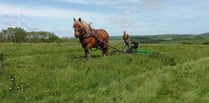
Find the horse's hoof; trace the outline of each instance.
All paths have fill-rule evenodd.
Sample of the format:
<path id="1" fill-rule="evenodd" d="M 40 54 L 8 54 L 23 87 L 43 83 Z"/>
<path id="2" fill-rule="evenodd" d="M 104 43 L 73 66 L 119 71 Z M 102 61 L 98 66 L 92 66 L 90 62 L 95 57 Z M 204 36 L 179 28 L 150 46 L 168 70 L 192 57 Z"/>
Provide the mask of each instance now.
<path id="1" fill-rule="evenodd" d="M 89 56 L 85 56 L 85 57 L 88 61 L 91 57 Z"/>

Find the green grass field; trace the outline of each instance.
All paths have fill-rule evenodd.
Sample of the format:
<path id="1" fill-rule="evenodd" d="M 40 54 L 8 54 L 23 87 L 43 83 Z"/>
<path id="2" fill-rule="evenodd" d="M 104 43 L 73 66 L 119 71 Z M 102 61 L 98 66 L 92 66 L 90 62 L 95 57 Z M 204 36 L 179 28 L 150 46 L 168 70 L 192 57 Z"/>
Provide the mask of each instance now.
<path id="1" fill-rule="evenodd" d="M 106 57 L 102 57 L 100 50 L 95 51 L 93 50 L 89 52 L 93 57 L 89 60 L 83 58 L 84 54 L 78 40 L 67 43 L 44 43 L 30 44 L 25 43 L 21 44 L 7 43 L 0 43 L 0 53 L 4 55 L 0 59 L 0 103 L 209 103 L 209 45 L 179 45 L 155 44 L 145 45 L 147 44 L 140 45 L 140 49 L 144 50 L 153 51 L 148 54 L 125 54 L 119 53 Z M 121 45 L 117 42 L 111 41 L 112 45 L 120 48 Z"/>

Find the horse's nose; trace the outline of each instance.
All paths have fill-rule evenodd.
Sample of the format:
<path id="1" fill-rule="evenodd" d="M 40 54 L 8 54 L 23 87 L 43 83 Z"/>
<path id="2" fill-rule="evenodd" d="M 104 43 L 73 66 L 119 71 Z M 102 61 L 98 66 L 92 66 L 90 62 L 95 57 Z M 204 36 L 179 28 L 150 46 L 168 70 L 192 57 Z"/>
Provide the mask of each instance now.
<path id="1" fill-rule="evenodd" d="M 80 36 L 76 35 L 74 36 L 77 38 Z"/>
<path id="2" fill-rule="evenodd" d="M 77 39 L 79 36 L 79 34 L 75 33 L 74 35 Z"/>

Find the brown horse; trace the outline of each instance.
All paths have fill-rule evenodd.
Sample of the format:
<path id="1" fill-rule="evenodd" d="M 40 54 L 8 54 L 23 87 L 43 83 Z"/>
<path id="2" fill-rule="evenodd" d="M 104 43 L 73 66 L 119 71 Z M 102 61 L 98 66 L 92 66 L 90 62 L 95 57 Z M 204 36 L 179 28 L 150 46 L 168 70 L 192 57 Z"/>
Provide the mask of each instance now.
<path id="1" fill-rule="evenodd" d="M 89 49 L 92 48 L 98 48 L 102 50 L 103 52 L 103 56 L 107 56 L 108 54 L 108 44 L 109 36 L 107 32 L 103 29 L 95 29 L 91 28 L 90 24 L 87 23 L 79 18 L 77 21 L 74 17 L 73 29 L 74 27 L 74 36 L 77 38 L 79 38 L 81 44 L 84 50 L 85 54 L 85 56 L 87 59 L 90 58 Z"/>

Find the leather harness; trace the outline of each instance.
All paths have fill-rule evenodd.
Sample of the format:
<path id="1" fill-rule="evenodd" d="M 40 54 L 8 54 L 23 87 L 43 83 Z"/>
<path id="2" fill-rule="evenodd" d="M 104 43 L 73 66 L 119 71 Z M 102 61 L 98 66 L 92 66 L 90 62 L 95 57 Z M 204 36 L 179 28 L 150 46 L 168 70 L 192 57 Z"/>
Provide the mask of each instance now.
<path id="1" fill-rule="evenodd" d="M 91 29 L 86 32 L 80 33 L 79 39 L 81 40 L 84 39 L 91 37 L 94 37 L 96 40 L 96 44 L 95 47 L 97 51 L 97 49 L 101 49 L 103 48 L 99 47 L 100 44 L 104 42 L 98 39 L 98 30 L 94 29 Z M 93 32 L 96 32 L 94 36 L 93 33 Z"/>

